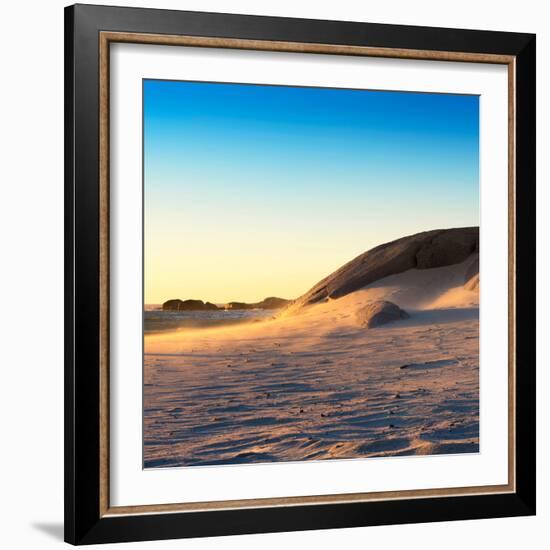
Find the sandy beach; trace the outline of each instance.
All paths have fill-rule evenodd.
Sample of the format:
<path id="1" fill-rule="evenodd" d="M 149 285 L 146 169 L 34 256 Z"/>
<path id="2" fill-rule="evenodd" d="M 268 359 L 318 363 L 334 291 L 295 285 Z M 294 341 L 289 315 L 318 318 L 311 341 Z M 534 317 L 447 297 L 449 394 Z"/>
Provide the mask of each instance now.
<path id="1" fill-rule="evenodd" d="M 296 310 L 290 307 L 267 320 L 223 327 L 188 329 L 144 336 L 144 464 L 145 468 L 322 459 L 475 452 L 479 451 L 479 423 L 478 332 L 479 302 L 477 285 L 464 285 L 473 261 L 471 256 L 462 262 L 429 269 L 412 269 L 382 278 L 337 299 L 329 298 Z M 386 299 L 404 309 L 410 317 L 368 330 L 357 322 L 357 312 L 367 304 Z"/>

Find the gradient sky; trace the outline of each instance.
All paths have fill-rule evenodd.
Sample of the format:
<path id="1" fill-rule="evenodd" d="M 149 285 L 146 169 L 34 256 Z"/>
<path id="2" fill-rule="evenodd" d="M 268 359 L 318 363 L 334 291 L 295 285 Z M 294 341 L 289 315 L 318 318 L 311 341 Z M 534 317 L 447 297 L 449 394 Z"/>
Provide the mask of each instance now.
<path id="1" fill-rule="evenodd" d="M 192 298 L 216 302 L 260 300 L 269 295 L 294 299 L 338 267 L 373 246 L 426 229 L 479 225 L 479 96 L 148 80 L 144 80 L 144 271 L 145 303 L 159 303 L 172 298 Z"/>

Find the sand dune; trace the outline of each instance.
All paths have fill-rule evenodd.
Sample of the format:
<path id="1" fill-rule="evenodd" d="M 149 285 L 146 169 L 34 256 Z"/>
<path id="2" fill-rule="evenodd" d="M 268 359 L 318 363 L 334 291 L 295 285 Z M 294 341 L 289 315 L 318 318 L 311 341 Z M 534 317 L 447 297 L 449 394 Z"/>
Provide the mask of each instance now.
<path id="1" fill-rule="evenodd" d="M 293 460 L 477 452 L 479 447 L 478 374 L 478 287 L 467 286 L 476 257 L 475 249 L 458 263 L 431 268 L 408 269 L 377 280 L 333 300 L 329 297 L 288 309 L 268 321 L 225 327 L 181 331 L 145 337 L 144 374 L 145 467 L 158 467 Z M 356 310 L 375 300 L 388 300 L 405 310 L 410 318 L 367 330 L 357 323 Z"/>
<path id="2" fill-rule="evenodd" d="M 476 257 L 479 250 L 479 227 L 467 227 L 465 228 L 443 229 L 427 231 L 401 238 L 378 246 L 358 256 L 320 281 L 291 305 L 290 310 L 296 311 L 313 304 L 329 299 L 336 299 L 361 289 L 381 279 L 413 269 L 423 270 L 453 265 L 463 262 L 472 257 Z M 475 272 L 477 263 L 470 261 L 468 274 Z"/>

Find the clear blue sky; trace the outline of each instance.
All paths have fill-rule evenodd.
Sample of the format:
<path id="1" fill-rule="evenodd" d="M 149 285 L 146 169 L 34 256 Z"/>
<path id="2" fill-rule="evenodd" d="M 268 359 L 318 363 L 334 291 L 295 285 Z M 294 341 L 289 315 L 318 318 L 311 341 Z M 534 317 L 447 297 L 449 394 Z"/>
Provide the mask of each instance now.
<path id="1" fill-rule="evenodd" d="M 256 300 L 272 294 L 293 299 L 354 256 L 378 244 L 423 230 L 479 224 L 479 101 L 477 96 L 147 80 L 144 85 L 145 303 L 158 303 L 170 298 L 196 298 L 213 301 Z"/>

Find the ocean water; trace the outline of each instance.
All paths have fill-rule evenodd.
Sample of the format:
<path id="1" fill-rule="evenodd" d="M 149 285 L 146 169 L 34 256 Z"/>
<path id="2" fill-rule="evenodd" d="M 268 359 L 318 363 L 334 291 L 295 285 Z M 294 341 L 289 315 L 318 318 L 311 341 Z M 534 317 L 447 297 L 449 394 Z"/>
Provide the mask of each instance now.
<path id="1" fill-rule="evenodd" d="M 256 309 L 250 310 L 230 310 L 204 311 L 163 311 L 160 305 L 154 305 L 146 304 L 144 310 L 144 333 L 147 334 L 167 332 L 178 330 L 205 328 L 248 322 L 258 321 L 274 317 L 277 311 Z"/>

